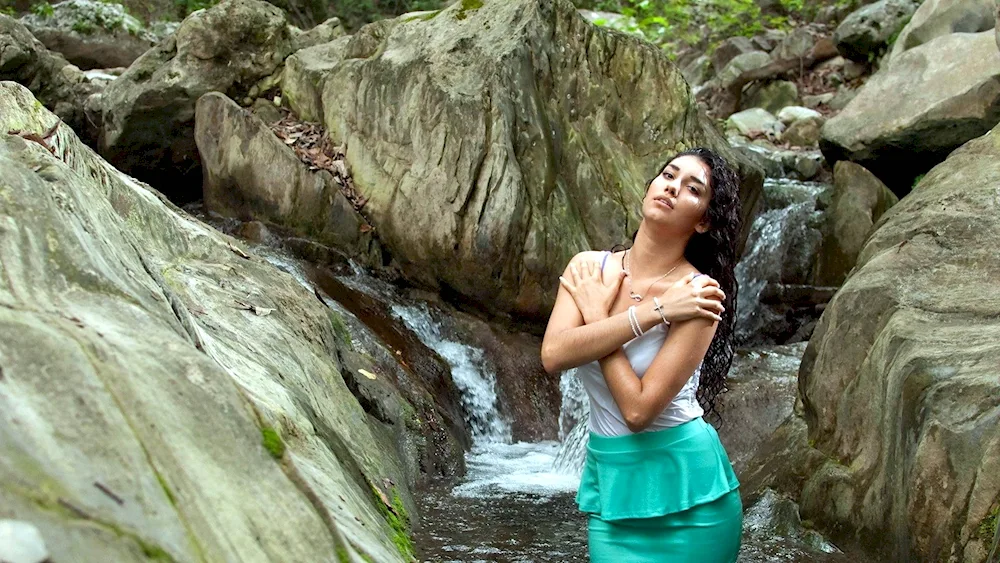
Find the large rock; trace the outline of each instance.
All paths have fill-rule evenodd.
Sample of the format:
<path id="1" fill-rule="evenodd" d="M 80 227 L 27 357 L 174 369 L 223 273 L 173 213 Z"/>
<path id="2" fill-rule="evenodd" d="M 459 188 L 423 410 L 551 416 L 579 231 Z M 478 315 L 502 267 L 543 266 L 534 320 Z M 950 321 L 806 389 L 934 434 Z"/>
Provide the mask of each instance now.
<path id="1" fill-rule="evenodd" d="M 741 100 L 741 109 L 756 108 L 761 108 L 772 114 L 777 114 L 781 109 L 798 103 L 798 89 L 794 82 L 783 80 L 774 80 L 764 83 L 755 83 L 748 88 L 746 94 Z"/>
<path id="2" fill-rule="evenodd" d="M 743 73 L 763 67 L 773 62 L 770 55 L 763 51 L 751 51 L 736 56 L 720 71 L 712 81 L 716 83 L 720 88 L 727 88 Z"/>
<path id="3" fill-rule="evenodd" d="M 890 39 L 904 27 L 916 10 L 919 3 L 914 0 L 881 0 L 863 7 L 847 16 L 835 30 L 834 39 L 837 49 L 844 57 L 861 62 L 868 62 L 874 57 L 878 56 L 886 47 Z"/>
<path id="4" fill-rule="evenodd" d="M 921 181 L 910 194 L 884 214 L 858 257 L 856 268 L 826 310 L 806 350 L 798 379 L 810 441 L 828 460 L 808 476 L 801 494 L 804 516 L 887 551 L 893 560 L 984 562 L 995 532 L 995 514 L 1000 501 L 1000 384 L 997 360 L 1000 356 L 1000 264 L 996 256 L 1000 242 L 1000 127 L 956 150 Z"/>
<path id="5" fill-rule="evenodd" d="M 381 443 L 341 376 L 336 332 L 327 309 L 291 276 L 239 249 L 237 243 L 177 209 L 148 187 L 115 170 L 83 145 L 69 128 L 59 128 L 51 141 L 55 155 L 35 142 L 12 134 L 0 138 L 0 202 L 0 392 L 0 519 L 26 520 L 38 528 L 54 561 L 238 560 L 243 561 L 330 561 L 333 553 L 382 561 L 405 561 L 393 542 L 391 530 L 372 485 L 412 506 L 398 458 Z M 0 129 L 43 133 L 56 119 L 20 85 L 0 82 Z"/>
<path id="6" fill-rule="evenodd" d="M 937 37 L 953 33 L 975 33 L 992 30 L 995 25 L 994 0 L 925 0 L 918 8 L 893 44 L 889 59 L 890 64 L 902 52 L 925 43 Z"/>
<path id="7" fill-rule="evenodd" d="M 872 230 L 873 226 L 887 210 L 898 202 L 898 198 L 876 177 L 860 165 L 847 161 L 839 161 L 834 167 L 834 187 L 830 205 L 827 209 L 823 232 L 823 242 L 817 262 L 816 283 L 829 286 L 838 286 L 842 284 L 855 264 L 858 255 Z"/>
<path id="8" fill-rule="evenodd" d="M 142 22 L 129 14 L 122 5 L 93 0 L 66 0 L 53 6 L 51 14 L 35 13 L 25 16 L 21 20 L 48 49 L 61 53 L 68 60 L 82 69 L 127 67 L 157 42 L 157 37 L 147 30 Z"/>
<path id="9" fill-rule="evenodd" d="M 993 32 L 974 34 L 952 34 L 938 37 L 925 44 L 906 51 L 873 76 L 839 114 L 827 121 L 822 130 L 821 148 L 829 161 L 850 160 L 862 165 L 878 176 L 895 193 L 902 195 L 909 190 L 914 178 L 945 158 L 948 153 L 965 142 L 990 130 L 1000 119 L 1000 62 Z"/>
<path id="10" fill-rule="evenodd" d="M 729 390 L 723 397 L 720 421 L 714 421 L 718 427 L 720 438 L 737 473 L 742 473 L 747 463 L 787 417 L 791 415 L 796 401 L 796 377 L 806 342 L 787 345 L 737 350 L 727 381 Z"/>
<path id="11" fill-rule="evenodd" d="M 211 8 L 191 14 L 174 34 L 143 55 L 120 77 L 107 88 L 103 95 L 103 126 L 100 142 L 100 152 L 118 168 L 153 184 L 174 201 L 187 202 L 201 197 L 201 170 L 194 135 L 195 104 L 200 96 L 210 91 L 219 91 L 240 102 L 249 94 L 255 93 L 257 83 L 275 72 L 293 48 L 292 34 L 280 9 L 260 0 L 227 0 Z"/>
<path id="12" fill-rule="evenodd" d="M 0 14 L 0 80 L 13 80 L 29 88 L 39 101 L 55 113 L 63 121 L 76 131 L 86 131 L 84 107 L 87 97 L 97 92 L 99 88 L 89 82 L 82 72 L 59 54 L 51 52 L 29 32 L 25 26 L 13 18 Z"/>
<path id="13" fill-rule="evenodd" d="M 759 50 L 749 38 L 741 36 L 736 36 L 727 39 L 719 44 L 713 51 L 710 59 L 712 69 L 717 73 L 721 72 L 728 64 L 734 58 L 739 55 Z"/>
<path id="14" fill-rule="evenodd" d="M 345 143 L 356 186 L 369 199 L 365 209 L 398 266 L 411 280 L 432 288 L 445 288 L 485 309 L 544 323 L 556 291 L 553 281 L 573 254 L 585 248 L 606 248 L 622 241 L 639 223 L 640 200 L 650 176 L 676 150 L 699 145 L 715 147 L 743 171 L 744 212 L 751 213 L 762 173 L 734 152 L 698 111 L 681 75 L 659 51 L 640 40 L 592 26 L 566 0 L 490 0 L 478 8 L 460 2 L 435 14 L 379 22 L 328 45 L 321 61 L 288 62 L 282 84 L 283 94 L 299 116 L 321 114 L 332 138 Z M 307 58 L 311 49 L 296 54 Z"/>
<path id="15" fill-rule="evenodd" d="M 378 245 L 369 226 L 345 196 L 332 175 L 326 170 L 312 170 L 258 118 L 220 93 L 212 92 L 199 99 L 196 110 L 196 139 L 203 167 L 203 193 L 206 208 L 214 212 L 248 221 L 252 219 L 288 225 L 300 235 L 309 234 L 313 240 L 338 249 L 353 257 L 362 257 L 366 263 L 381 263 Z"/>

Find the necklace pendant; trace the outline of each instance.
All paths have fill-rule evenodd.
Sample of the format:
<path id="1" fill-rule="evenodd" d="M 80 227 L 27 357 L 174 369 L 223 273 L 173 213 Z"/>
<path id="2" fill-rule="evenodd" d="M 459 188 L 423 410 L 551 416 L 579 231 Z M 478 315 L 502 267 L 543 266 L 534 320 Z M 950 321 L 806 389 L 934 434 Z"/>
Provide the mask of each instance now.
<path id="1" fill-rule="evenodd" d="M 635 292 L 630 291 L 630 296 L 633 300 L 637 301 L 641 301 L 642 297 L 643 296 L 633 293 Z"/>

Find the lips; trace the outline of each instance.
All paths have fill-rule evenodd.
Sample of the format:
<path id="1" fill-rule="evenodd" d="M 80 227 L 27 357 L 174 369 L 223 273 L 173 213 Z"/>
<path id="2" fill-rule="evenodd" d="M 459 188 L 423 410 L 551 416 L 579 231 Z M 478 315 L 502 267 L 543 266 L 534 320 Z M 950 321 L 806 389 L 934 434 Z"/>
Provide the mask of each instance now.
<path id="1" fill-rule="evenodd" d="M 665 205 L 672 209 L 674 208 L 674 203 L 668 199 L 666 198 L 661 197 L 657 197 L 653 199 L 655 200 L 654 201 Z"/>

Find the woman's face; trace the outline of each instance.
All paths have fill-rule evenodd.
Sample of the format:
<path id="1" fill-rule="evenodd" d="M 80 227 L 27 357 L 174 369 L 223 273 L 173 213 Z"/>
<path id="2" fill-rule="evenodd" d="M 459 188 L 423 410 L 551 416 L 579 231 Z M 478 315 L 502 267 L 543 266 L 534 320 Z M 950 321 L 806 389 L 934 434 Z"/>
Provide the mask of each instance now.
<path id="1" fill-rule="evenodd" d="M 707 165 L 695 155 L 685 155 L 673 159 L 649 185 L 643 203 L 643 216 L 646 220 L 680 233 L 704 232 L 708 230 L 706 215 L 711 198 L 710 171 Z"/>

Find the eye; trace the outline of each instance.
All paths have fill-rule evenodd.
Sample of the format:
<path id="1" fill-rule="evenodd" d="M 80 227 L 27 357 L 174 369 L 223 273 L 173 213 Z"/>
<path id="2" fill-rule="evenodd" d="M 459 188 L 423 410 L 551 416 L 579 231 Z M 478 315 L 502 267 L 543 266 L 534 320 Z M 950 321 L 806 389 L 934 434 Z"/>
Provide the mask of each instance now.
<path id="1" fill-rule="evenodd" d="M 694 185 L 689 186 L 689 188 L 693 193 L 698 194 L 699 192 L 696 186 Z"/>
<path id="2" fill-rule="evenodd" d="M 664 171 L 663 174 L 664 177 L 668 179 L 673 179 L 673 174 L 667 171 Z"/>

